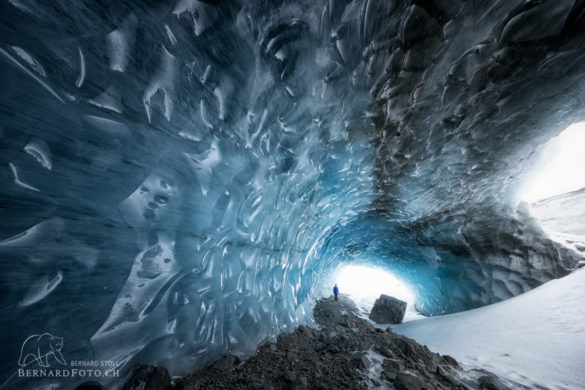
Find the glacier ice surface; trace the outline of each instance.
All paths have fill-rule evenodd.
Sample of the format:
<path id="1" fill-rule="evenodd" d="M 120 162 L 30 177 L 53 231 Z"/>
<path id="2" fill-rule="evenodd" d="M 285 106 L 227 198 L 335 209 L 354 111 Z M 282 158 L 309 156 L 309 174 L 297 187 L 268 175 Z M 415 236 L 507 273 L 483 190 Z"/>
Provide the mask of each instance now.
<path id="1" fill-rule="evenodd" d="M 311 323 L 311 307 L 331 271 L 341 263 L 366 263 L 383 267 L 410 283 L 417 296 L 417 310 L 430 315 L 464 310 L 509 298 L 571 271 L 580 258 L 576 252 L 550 239 L 533 217 L 514 200 L 516 177 L 521 174 L 535 148 L 583 115 L 584 65 L 580 8 L 568 1 L 548 2 L 497 1 L 490 5 L 473 2 L 348 1 L 257 1 L 89 2 L 13 0 L 0 4 L 0 181 L 0 227 L 2 342 L 6 355 L 0 369 L 2 380 L 11 380 L 22 339 L 45 331 L 64 338 L 68 360 L 117 360 L 125 370 L 140 362 L 166 365 L 174 375 L 201 367 L 225 352 L 248 355 L 262 342 L 301 323 Z M 540 23 L 551 11 L 555 23 Z"/>

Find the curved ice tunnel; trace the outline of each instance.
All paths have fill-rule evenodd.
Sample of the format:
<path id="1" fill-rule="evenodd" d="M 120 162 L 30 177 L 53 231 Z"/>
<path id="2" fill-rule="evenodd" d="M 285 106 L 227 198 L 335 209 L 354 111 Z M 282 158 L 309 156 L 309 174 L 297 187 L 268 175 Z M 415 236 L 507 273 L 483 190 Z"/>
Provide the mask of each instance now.
<path id="1" fill-rule="evenodd" d="M 568 1 L 497 1 L 489 6 L 475 2 L 393 1 L 205 2 L 182 0 L 169 4 L 114 2 L 4 2 L 0 5 L 1 173 L 2 340 L 7 354 L 1 375 L 8 378 L 23 338 L 45 330 L 66 337 L 69 359 L 99 358 L 124 361 L 129 368 L 138 362 L 162 364 L 178 375 L 200 367 L 226 351 L 246 355 L 265 339 L 311 319 L 311 307 L 324 276 L 338 264 L 362 260 L 388 268 L 414 287 L 419 311 L 431 315 L 462 310 L 508 298 L 573 270 L 581 256 L 549 238 L 525 208 L 514 203 L 515 179 L 529 166 L 534 149 L 573 122 L 584 119 L 583 3 Z"/>

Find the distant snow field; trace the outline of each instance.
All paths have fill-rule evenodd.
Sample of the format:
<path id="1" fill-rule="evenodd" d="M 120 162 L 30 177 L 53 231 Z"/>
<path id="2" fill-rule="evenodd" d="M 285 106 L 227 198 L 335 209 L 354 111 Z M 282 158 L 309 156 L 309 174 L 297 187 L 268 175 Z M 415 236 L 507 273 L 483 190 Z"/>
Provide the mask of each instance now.
<path id="1" fill-rule="evenodd" d="M 585 389 L 585 269 L 580 269 L 563 278 L 553 280 L 526 293 L 498 303 L 469 311 L 411 321 L 393 327 L 395 332 L 412 338 L 422 344 L 426 344 L 432 351 L 453 356 L 466 368 L 478 367 L 490 370 L 519 388 Z"/>

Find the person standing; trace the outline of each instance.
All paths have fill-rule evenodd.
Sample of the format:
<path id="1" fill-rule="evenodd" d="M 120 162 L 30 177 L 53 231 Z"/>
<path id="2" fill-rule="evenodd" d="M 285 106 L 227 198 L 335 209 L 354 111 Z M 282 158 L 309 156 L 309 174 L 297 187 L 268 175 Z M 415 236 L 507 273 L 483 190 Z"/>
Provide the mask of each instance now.
<path id="1" fill-rule="evenodd" d="M 335 301 L 338 301 L 339 290 L 337 285 L 336 283 L 333 289 L 334 297 Z"/>

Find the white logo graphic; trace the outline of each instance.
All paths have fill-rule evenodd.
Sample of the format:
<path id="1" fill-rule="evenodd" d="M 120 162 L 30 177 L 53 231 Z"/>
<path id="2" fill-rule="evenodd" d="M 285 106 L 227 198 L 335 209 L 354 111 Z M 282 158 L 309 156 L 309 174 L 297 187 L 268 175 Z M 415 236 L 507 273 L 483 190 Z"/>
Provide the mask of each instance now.
<path id="1" fill-rule="evenodd" d="M 18 362 L 19 366 L 24 367 L 35 361 L 41 367 L 50 367 L 49 357 L 52 355 L 56 361 L 63 365 L 67 365 L 67 364 L 61 352 L 63 345 L 63 338 L 54 336 L 49 333 L 44 333 L 40 335 L 32 335 L 25 340 L 22 346 L 19 360 Z"/>
<path id="2" fill-rule="evenodd" d="M 30 335 L 22 344 L 18 365 L 20 366 L 15 374 L 6 382 L 0 385 L 0 389 L 8 387 L 9 382 L 17 380 L 16 377 L 21 378 L 61 378 L 65 379 L 70 378 L 112 378 L 120 376 L 120 372 L 121 362 L 109 360 L 73 360 L 67 363 L 61 352 L 63 347 L 64 339 L 53 335 L 49 333 Z M 60 363 L 55 365 L 53 361 Z"/>

